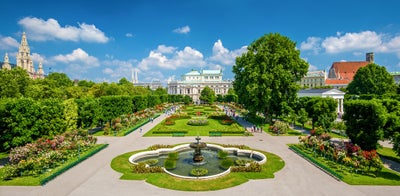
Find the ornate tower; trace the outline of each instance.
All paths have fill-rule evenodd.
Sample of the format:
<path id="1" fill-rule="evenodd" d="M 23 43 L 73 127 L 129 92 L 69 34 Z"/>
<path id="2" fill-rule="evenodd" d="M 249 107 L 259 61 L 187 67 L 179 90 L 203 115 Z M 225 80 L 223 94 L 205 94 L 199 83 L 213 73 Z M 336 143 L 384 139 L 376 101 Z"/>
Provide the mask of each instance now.
<path id="1" fill-rule="evenodd" d="M 23 33 L 17 56 L 17 67 L 20 67 L 27 71 L 31 78 L 32 77 L 34 73 L 33 62 L 30 55 L 30 49 L 27 41 L 25 32 L 23 32 Z"/>
<path id="2" fill-rule="evenodd" d="M 39 65 L 37 73 L 37 77 L 36 78 L 44 79 L 42 78 L 44 78 L 44 74 L 42 62 L 40 62 Z"/>
<path id="3" fill-rule="evenodd" d="M 4 62 L 2 66 L 2 69 L 6 69 L 11 70 L 11 65 L 9 64 L 9 60 L 8 53 L 6 53 L 4 58 Z"/>

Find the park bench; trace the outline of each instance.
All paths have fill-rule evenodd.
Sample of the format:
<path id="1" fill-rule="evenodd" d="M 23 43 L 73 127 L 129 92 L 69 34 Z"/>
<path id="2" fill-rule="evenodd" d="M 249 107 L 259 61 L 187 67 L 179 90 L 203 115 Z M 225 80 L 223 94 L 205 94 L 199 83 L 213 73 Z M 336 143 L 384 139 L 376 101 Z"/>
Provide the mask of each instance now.
<path id="1" fill-rule="evenodd" d="M 213 131 L 215 132 L 209 132 L 209 136 L 213 137 L 222 136 L 222 133 L 217 131 Z"/>
<path id="2" fill-rule="evenodd" d="M 174 137 L 184 137 L 185 135 L 185 133 L 183 132 L 173 132 L 172 135 Z"/>

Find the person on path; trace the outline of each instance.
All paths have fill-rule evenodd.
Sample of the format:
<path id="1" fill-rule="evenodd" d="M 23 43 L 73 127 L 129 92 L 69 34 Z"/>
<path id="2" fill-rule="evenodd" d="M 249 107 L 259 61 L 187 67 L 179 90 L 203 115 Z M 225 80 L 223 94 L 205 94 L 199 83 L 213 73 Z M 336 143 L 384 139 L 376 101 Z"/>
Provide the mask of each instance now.
<path id="1" fill-rule="evenodd" d="M 140 128 L 140 133 L 142 133 L 142 128 Z"/>

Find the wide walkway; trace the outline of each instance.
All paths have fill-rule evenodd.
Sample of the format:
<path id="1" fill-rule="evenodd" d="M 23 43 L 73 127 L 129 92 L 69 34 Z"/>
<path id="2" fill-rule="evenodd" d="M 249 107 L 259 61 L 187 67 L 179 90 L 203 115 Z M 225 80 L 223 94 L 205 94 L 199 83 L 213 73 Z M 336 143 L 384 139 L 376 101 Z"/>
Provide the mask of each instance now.
<path id="1" fill-rule="evenodd" d="M 195 141 L 193 137 L 142 137 L 143 134 L 166 117 L 163 115 L 151 122 L 143 126 L 143 132 L 136 131 L 124 137 L 99 137 L 99 143 L 109 143 L 109 147 L 105 149 L 59 176 L 43 186 L 26 187 L 24 186 L 0 186 L 0 196 L 27 195 L 36 195 L 40 196 L 49 195 L 55 195 L 59 196 L 64 195 L 82 196 L 91 195 L 101 196 L 116 195 L 144 195 L 148 196 L 157 195 L 228 195 L 232 196 L 273 195 L 328 195 L 355 196 L 398 195 L 400 192 L 400 186 L 351 186 L 336 180 L 314 166 L 296 154 L 289 150 L 286 144 L 291 143 L 297 143 L 297 137 L 271 136 L 265 133 L 254 133 L 254 136 L 248 137 L 202 137 L 202 142 L 214 142 L 219 143 L 242 144 L 250 146 L 253 148 L 268 151 L 279 155 L 285 162 L 285 166 L 281 171 L 277 172 L 275 178 L 271 179 L 253 180 L 238 186 L 223 190 L 203 192 L 187 192 L 164 189 L 156 187 L 143 181 L 125 180 L 119 180 L 121 174 L 111 169 L 110 163 L 113 158 L 123 153 L 145 148 L 155 144 L 174 144 Z M 251 126 L 249 123 L 245 126 Z"/>

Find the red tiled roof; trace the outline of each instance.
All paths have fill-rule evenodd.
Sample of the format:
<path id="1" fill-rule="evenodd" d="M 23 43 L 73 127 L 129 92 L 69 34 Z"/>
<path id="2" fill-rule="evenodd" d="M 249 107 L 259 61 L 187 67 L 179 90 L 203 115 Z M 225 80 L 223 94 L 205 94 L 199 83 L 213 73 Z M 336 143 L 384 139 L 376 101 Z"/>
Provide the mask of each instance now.
<path id="1" fill-rule="evenodd" d="M 365 61 L 359 61 L 357 62 L 334 62 L 331 67 L 330 69 L 334 69 L 337 77 L 340 77 L 336 79 L 338 79 L 351 80 L 349 81 L 353 80 L 353 78 L 358 69 L 365 66 L 369 64 L 371 62 Z"/>
<path id="2" fill-rule="evenodd" d="M 331 85 L 344 84 L 348 84 L 352 81 L 351 80 L 343 79 L 326 79 L 325 84 L 326 85 Z"/>

